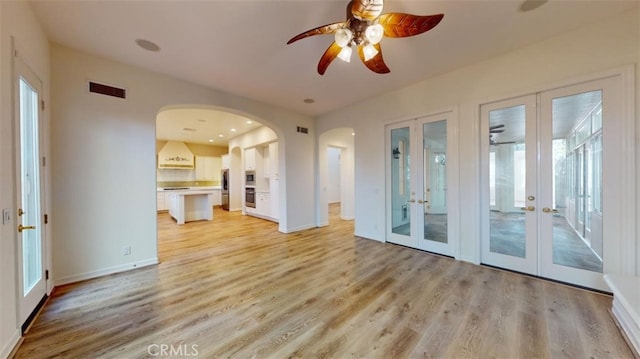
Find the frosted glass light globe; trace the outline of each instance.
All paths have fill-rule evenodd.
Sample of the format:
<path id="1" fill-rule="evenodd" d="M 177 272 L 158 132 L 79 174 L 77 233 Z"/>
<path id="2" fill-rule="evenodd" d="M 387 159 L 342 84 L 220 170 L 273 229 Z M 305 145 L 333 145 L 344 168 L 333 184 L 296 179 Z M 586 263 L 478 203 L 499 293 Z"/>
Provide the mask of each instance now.
<path id="1" fill-rule="evenodd" d="M 339 46 L 343 48 L 348 45 L 351 41 L 353 37 L 353 34 L 351 30 L 344 28 L 336 31 L 334 37 L 335 41 L 338 45 Z"/>

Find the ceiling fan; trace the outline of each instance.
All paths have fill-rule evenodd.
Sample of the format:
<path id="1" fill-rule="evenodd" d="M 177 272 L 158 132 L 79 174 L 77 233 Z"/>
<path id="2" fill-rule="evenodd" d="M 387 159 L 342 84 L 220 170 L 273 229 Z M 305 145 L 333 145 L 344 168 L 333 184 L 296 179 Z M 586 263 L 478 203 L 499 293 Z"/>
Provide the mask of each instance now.
<path id="1" fill-rule="evenodd" d="M 347 4 L 346 13 L 346 21 L 333 23 L 312 29 L 295 36 L 286 43 L 288 44 L 307 37 L 323 34 L 334 34 L 335 41 L 329 47 L 321 57 L 317 67 L 318 73 L 323 76 L 330 63 L 337 57 L 349 63 L 353 47 L 357 48 L 358 54 L 363 63 L 372 71 L 382 74 L 391 72 L 383 60 L 381 48 L 379 43 L 383 36 L 395 38 L 402 37 L 408 37 L 420 34 L 429 30 L 438 25 L 444 16 L 444 14 L 422 16 L 402 13 L 391 13 L 381 14 L 383 6 L 383 0 L 352 0 Z"/>
<path id="2" fill-rule="evenodd" d="M 492 145 L 512 144 L 517 143 L 514 141 L 498 142 L 494 140 L 493 135 L 496 134 L 502 133 L 506 130 L 504 129 L 505 125 L 504 124 L 500 124 L 498 125 L 490 126 L 489 129 L 489 144 Z"/>

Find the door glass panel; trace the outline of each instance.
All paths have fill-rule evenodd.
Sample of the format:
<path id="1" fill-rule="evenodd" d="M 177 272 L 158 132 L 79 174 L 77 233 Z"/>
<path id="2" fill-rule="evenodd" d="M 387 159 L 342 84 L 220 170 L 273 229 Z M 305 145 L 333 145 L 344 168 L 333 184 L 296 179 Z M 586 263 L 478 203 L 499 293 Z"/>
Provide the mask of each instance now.
<path id="1" fill-rule="evenodd" d="M 40 217 L 40 187 L 38 129 L 38 93 L 21 77 L 19 83 L 20 99 L 20 139 L 21 161 L 21 216 L 20 223 L 27 228 L 21 232 L 22 244 L 23 290 L 25 296 L 42 278 L 42 253 Z"/>
<path id="2" fill-rule="evenodd" d="M 522 258 L 526 258 L 525 225 L 525 213 L 519 208 L 525 205 L 526 173 L 525 123 L 525 104 L 512 107 L 489 111 L 489 137 L 492 172 L 490 204 L 490 242 L 489 251 Z"/>
<path id="3" fill-rule="evenodd" d="M 553 157 L 553 208 L 550 214 L 553 215 L 553 263 L 570 267 L 598 272 L 602 272 L 602 153 L 602 128 L 603 120 L 601 90 L 552 99 Z"/>
<path id="4" fill-rule="evenodd" d="M 391 130 L 391 146 L 392 150 L 391 167 L 391 203 L 392 209 L 391 213 L 392 219 L 392 232 L 397 234 L 406 235 L 411 235 L 411 220 L 409 203 L 410 179 L 410 152 L 409 154 L 410 144 L 409 139 L 410 131 L 409 127 L 404 127 Z"/>
<path id="5" fill-rule="evenodd" d="M 423 196 L 425 203 L 423 204 L 424 232 L 424 239 L 444 243 L 448 243 L 447 234 L 447 178 L 446 174 L 447 144 L 447 123 L 445 119 L 440 121 L 432 122 L 423 124 L 423 168 L 424 172 L 423 189 Z"/>

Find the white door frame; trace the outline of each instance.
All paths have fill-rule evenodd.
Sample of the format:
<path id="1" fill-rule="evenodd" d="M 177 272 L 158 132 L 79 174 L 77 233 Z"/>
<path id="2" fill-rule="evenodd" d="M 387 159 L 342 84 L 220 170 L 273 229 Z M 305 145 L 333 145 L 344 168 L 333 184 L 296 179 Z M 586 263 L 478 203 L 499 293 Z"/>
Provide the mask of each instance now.
<path id="1" fill-rule="evenodd" d="M 24 79 L 38 94 L 37 104 L 38 128 L 38 152 L 36 162 L 39 168 L 38 174 L 39 192 L 39 212 L 36 219 L 30 219 L 35 223 L 23 223 L 23 218 L 19 213 L 15 214 L 17 260 L 16 264 L 17 288 L 18 319 L 21 326 L 26 321 L 41 302 L 47 293 L 48 279 L 46 275 L 48 258 L 47 247 L 47 236 L 44 218 L 45 208 L 45 172 L 42 160 L 44 151 L 43 140 L 44 128 L 42 124 L 44 119 L 43 100 L 43 89 L 42 82 L 14 47 L 13 68 L 14 120 L 14 152 L 16 156 L 16 202 L 15 209 L 22 208 L 22 190 L 21 150 L 20 99 L 20 78 Z M 18 230 L 18 225 L 31 226 L 36 226 L 40 237 L 40 247 L 41 277 L 29 291 L 28 295 L 24 294 L 23 274 L 24 276 L 22 255 L 23 255 L 22 235 Z"/>

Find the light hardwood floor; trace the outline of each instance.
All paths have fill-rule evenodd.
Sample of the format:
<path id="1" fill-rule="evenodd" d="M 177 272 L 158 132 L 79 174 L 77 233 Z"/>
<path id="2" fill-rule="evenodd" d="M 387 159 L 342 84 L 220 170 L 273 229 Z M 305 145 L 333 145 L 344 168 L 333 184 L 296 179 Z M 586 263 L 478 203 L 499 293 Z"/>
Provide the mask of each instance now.
<path id="1" fill-rule="evenodd" d="M 277 233 L 277 224 L 216 209 L 214 222 L 197 222 L 178 227 L 166 214 L 159 215 L 161 264 L 58 288 L 26 336 L 16 358 L 127 358 L 160 357 L 161 344 L 186 357 L 283 358 L 393 358 L 416 357 L 443 358 L 631 358 L 632 354 L 609 315 L 610 297 L 508 272 L 461 262 L 411 249 L 354 237 L 352 222 L 338 220 L 337 208 L 332 205 L 331 226 L 290 234 Z"/>

